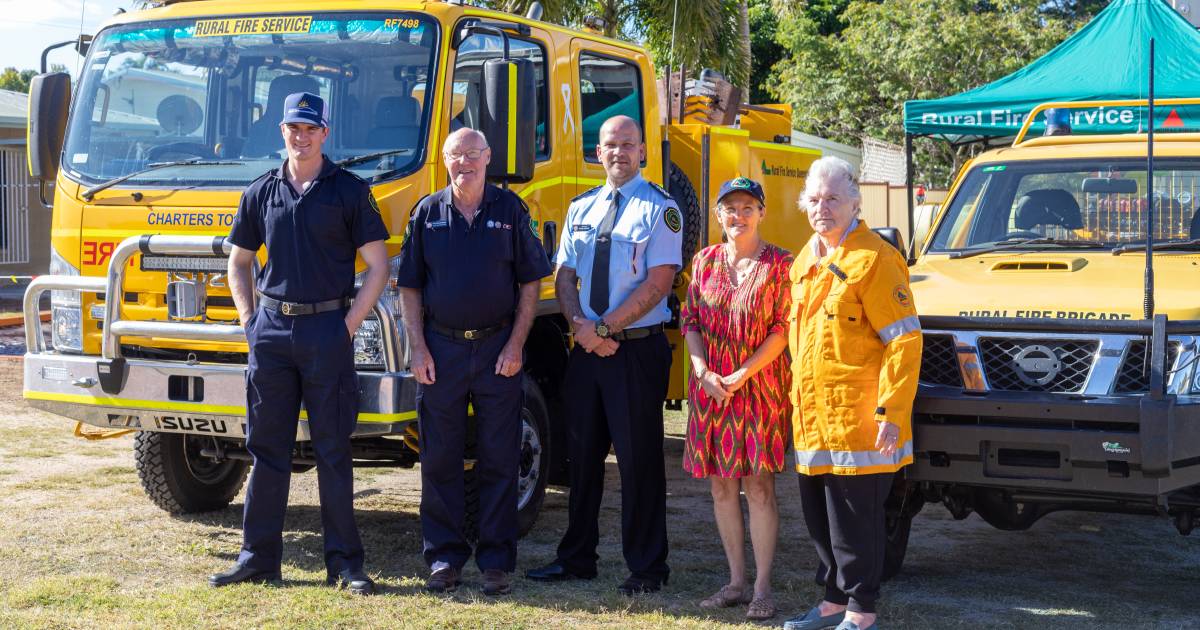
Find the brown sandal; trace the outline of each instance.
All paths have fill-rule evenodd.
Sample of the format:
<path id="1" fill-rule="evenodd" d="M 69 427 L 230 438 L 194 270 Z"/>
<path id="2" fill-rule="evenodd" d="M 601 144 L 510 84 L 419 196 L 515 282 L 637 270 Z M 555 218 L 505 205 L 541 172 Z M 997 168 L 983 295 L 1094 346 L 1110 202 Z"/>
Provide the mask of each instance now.
<path id="1" fill-rule="evenodd" d="M 726 608 L 741 604 L 749 603 L 751 596 L 743 589 L 738 589 L 728 584 L 721 587 L 718 592 L 703 600 L 699 604 L 701 608 Z"/>
<path id="2" fill-rule="evenodd" d="M 769 595 L 754 598 L 749 604 L 746 615 L 747 620 L 760 621 L 769 619 L 773 617 L 777 614 L 777 609 L 772 597 Z"/>

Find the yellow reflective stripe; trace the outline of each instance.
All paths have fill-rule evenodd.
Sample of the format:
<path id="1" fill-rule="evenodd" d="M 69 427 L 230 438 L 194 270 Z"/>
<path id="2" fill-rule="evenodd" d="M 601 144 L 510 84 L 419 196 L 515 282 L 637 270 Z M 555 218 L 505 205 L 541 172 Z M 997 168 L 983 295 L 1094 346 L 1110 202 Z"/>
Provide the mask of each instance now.
<path id="1" fill-rule="evenodd" d="M 913 447 L 912 440 L 908 439 L 890 456 L 884 456 L 877 450 L 851 451 L 833 451 L 829 450 L 795 451 L 795 462 L 797 466 L 813 468 L 830 466 L 843 469 L 872 467 L 877 466 L 898 465 L 906 458 L 913 457 Z"/>
<path id="2" fill-rule="evenodd" d="M 515 173 L 517 151 L 516 150 L 517 108 L 517 70 L 519 66 L 512 62 L 509 66 L 508 81 L 508 127 L 507 150 L 507 161 L 508 173 Z"/>
<path id="3" fill-rule="evenodd" d="M 190 411 L 200 413 L 204 413 L 228 415 L 245 415 L 246 411 L 245 406 L 214 405 L 199 403 L 128 399 L 84 394 L 70 394 L 24 390 L 23 395 L 26 399 L 77 403 L 93 405 L 168 411 Z"/>
<path id="4" fill-rule="evenodd" d="M 570 176 L 561 176 L 543 179 L 524 187 L 517 193 L 521 198 L 525 198 L 535 192 L 544 188 L 556 185 L 583 185 L 591 187 L 602 185 L 606 182 L 604 179 Z"/>
<path id="5" fill-rule="evenodd" d="M 104 396 L 42 392 L 26 390 L 22 393 L 26 399 L 76 403 L 91 405 L 143 409 L 150 411 L 179 411 L 223 415 L 246 416 L 245 406 L 221 405 L 198 403 L 127 399 Z M 390 414 L 359 412 L 358 421 L 387 423 L 414 420 L 418 417 L 415 411 Z M 307 413 L 302 408 L 299 417 L 307 420 Z"/>

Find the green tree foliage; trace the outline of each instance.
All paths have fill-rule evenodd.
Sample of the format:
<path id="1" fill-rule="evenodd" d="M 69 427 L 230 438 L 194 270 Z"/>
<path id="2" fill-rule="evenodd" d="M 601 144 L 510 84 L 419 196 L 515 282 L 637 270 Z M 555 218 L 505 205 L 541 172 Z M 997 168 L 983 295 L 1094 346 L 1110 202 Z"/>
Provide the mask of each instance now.
<path id="1" fill-rule="evenodd" d="M 743 27 L 747 6 L 744 0 L 638 0 L 634 8 L 637 23 L 642 30 L 636 39 L 643 42 L 652 53 L 657 67 L 664 68 L 669 64 L 677 68 L 685 64 L 693 77 L 700 68 L 712 68 L 721 72 L 735 85 L 748 86 L 751 78 L 750 47 L 743 34 L 749 30 L 749 26 Z M 671 57 L 673 25 L 674 29 L 674 58 Z"/>
<path id="2" fill-rule="evenodd" d="M 784 58 L 774 65 L 766 86 L 771 94 L 796 108 L 795 124 L 801 130 L 856 146 L 864 135 L 899 143 L 903 142 L 903 105 L 906 100 L 939 98 L 980 86 L 1019 69 L 1058 44 L 1099 9 L 1098 3 L 1036 0 L 900 0 L 864 1 L 816 0 L 804 3 L 775 0 L 773 5 L 780 18 L 776 39 L 787 51 Z M 974 148 L 954 148 L 942 141 L 921 141 L 917 151 L 917 180 L 945 185 Z"/>
<path id="3" fill-rule="evenodd" d="M 751 46 L 751 74 L 749 84 L 751 103 L 762 103 L 773 102 L 775 97 L 767 89 L 773 66 L 785 57 L 785 49 L 780 45 L 775 36 L 778 29 L 778 18 L 772 6 L 771 0 L 750 0 L 748 9 Z"/>
<path id="4" fill-rule="evenodd" d="M 7 67 L 0 75 L 0 89 L 26 93 L 28 93 L 31 79 L 38 73 L 34 70 L 27 70 L 19 71 L 13 67 Z"/>

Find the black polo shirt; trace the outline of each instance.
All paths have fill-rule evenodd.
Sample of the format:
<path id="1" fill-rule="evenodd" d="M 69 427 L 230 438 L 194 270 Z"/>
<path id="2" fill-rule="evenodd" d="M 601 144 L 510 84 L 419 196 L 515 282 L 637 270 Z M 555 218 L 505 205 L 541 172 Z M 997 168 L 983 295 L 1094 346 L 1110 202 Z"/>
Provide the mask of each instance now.
<path id="1" fill-rule="evenodd" d="M 481 205 L 471 225 L 453 205 L 450 186 L 420 200 L 410 217 L 401 253 L 397 279 L 400 287 L 422 289 L 425 317 L 443 326 L 461 330 L 487 328 L 513 316 L 517 305 L 519 285 L 541 279 L 551 273 L 550 263 L 533 229 L 529 212 L 520 198 L 511 192 L 487 184 Z"/>
<path id="2" fill-rule="evenodd" d="M 310 303 L 340 298 L 350 294 L 354 284 L 355 258 L 358 248 L 367 243 L 387 239 L 389 235 L 367 182 L 324 158 L 323 169 L 304 193 L 297 192 L 286 178 L 286 163 L 256 179 L 243 193 L 229 236 L 230 243 L 255 252 L 265 243 L 268 261 L 258 274 L 256 285 L 259 292 L 276 299 L 293 302 Z"/>

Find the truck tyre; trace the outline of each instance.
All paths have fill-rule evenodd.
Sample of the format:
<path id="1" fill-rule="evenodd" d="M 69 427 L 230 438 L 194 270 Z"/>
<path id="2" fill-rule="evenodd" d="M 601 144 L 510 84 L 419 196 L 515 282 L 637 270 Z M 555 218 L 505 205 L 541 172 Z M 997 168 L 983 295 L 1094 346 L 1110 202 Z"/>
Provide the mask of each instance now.
<path id="1" fill-rule="evenodd" d="M 212 438 L 179 434 L 142 431 L 136 434 L 134 447 L 137 473 L 145 492 L 158 507 L 172 514 L 184 514 L 219 510 L 227 507 L 243 486 L 249 467 L 249 462 L 229 459 L 218 461 L 200 455 L 200 450 L 211 444 Z"/>
<path id="2" fill-rule="evenodd" d="M 531 530 L 536 521 L 544 499 L 550 468 L 549 418 L 546 403 L 538 385 L 531 374 L 526 373 L 523 382 L 524 401 L 521 409 L 522 432 L 518 470 L 518 535 L 522 537 Z M 468 540 L 475 542 L 478 538 L 479 508 L 479 488 L 475 472 L 473 468 L 465 470 L 465 529 Z M 468 430 L 467 458 L 473 458 L 476 451 L 475 430 Z"/>
<path id="3" fill-rule="evenodd" d="M 697 245 L 702 239 L 703 218 L 705 210 L 699 201 L 695 189 L 687 176 L 679 166 L 672 162 L 667 187 L 668 192 L 676 202 L 683 216 L 682 263 L 681 271 L 690 270 L 691 259 L 696 251 Z"/>
<path id="4" fill-rule="evenodd" d="M 1037 504 L 1019 502 L 1012 500 L 1004 491 L 985 489 L 980 489 L 975 491 L 973 503 L 974 510 L 987 523 L 998 529 L 1006 531 L 1023 531 L 1028 529 L 1045 514 Z"/>
<path id="5" fill-rule="evenodd" d="M 894 478 L 892 490 L 885 503 L 885 553 L 881 580 L 889 580 L 900 572 L 905 558 L 913 520 L 924 504 L 924 499 L 916 485 L 907 481 L 901 473 L 897 473 Z"/>
<path id="6" fill-rule="evenodd" d="M 901 570 L 905 558 L 914 515 L 899 514 L 885 516 L 885 528 L 886 532 L 884 561 L 881 580 L 886 581 L 897 575 Z"/>

